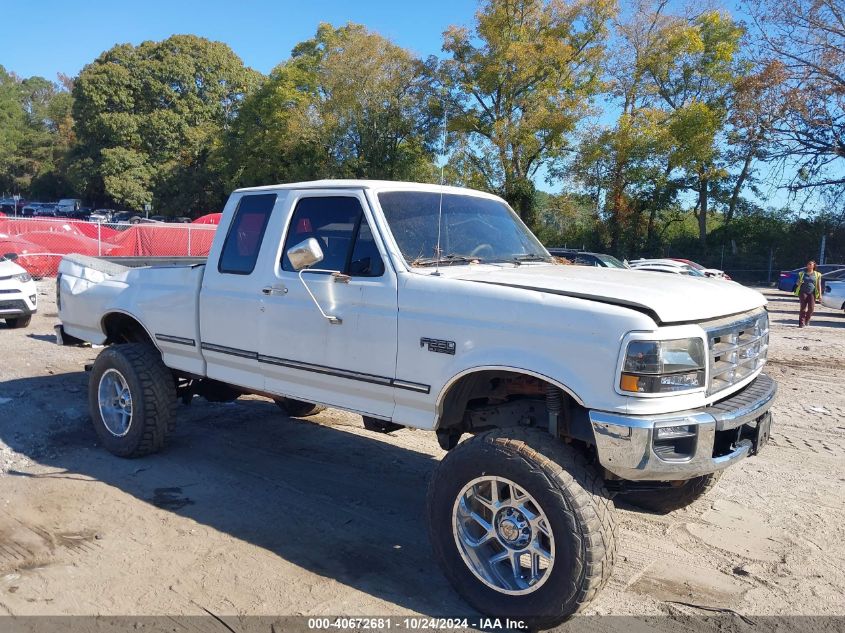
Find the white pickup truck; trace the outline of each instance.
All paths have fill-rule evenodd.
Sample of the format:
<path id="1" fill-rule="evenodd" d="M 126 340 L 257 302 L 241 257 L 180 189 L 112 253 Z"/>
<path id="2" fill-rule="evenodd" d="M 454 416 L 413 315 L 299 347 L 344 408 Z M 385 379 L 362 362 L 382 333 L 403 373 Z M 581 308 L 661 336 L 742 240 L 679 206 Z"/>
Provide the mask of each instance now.
<path id="1" fill-rule="evenodd" d="M 177 400 L 201 395 L 213 400 L 232 400 L 245 392 L 269 396 L 293 415 L 306 416 L 329 406 L 360 413 L 367 429 L 387 431 L 402 426 L 434 431 L 446 454 L 432 476 L 428 494 L 428 517 L 433 550 L 450 582 L 469 603 L 485 615 L 519 617 L 535 627 L 553 626 L 585 606 L 608 580 L 615 556 L 614 497 L 660 513 L 691 503 L 714 484 L 722 470 L 759 451 L 767 441 L 776 384 L 762 372 L 768 348 L 768 318 L 762 294 L 731 282 L 620 269 L 571 266 L 555 261 L 501 198 L 476 191 L 411 183 L 331 180 L 237 190 L 229 200 L 206 263 L 129 268 L 90 258 L 69 255 L 61 262 L 58 279 L 60 339 L 106 345 L 91 369 L 89 398 L 94 427 L 107 450 L 131 458 L 162 449 L 175 424 Z"/>

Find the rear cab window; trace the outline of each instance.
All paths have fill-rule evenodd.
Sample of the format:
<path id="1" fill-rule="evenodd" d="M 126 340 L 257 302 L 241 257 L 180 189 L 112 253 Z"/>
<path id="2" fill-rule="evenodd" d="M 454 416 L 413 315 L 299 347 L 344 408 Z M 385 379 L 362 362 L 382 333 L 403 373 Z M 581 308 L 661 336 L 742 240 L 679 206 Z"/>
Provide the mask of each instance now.
<path id="1" fill-rule="evenodd" d="M 255 267 L 260 250 L 266 228 L 276 202 L 277 194 L 272 194 L 256 194 L 244 195 L 239 202 L 223 245 L 218 265 L 218 272 L 225 274 L 250 275 Z"/>

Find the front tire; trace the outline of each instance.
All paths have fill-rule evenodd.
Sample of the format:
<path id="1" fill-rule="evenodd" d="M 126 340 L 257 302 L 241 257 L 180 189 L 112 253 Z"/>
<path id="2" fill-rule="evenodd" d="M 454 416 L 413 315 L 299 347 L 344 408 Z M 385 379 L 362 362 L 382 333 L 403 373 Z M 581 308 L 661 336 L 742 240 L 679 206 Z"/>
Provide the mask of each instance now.
<path id="1" fill-rule="evenodd" d="M 609 578 L 615 555 L 614 507 L 598 473 L 581 454 L 540 430 L 515 428 L 488 432 L 462 443 L 446 455 L 436 469 L 428 490 L 429 531 L 434 553 L 451 585 L 470 605 L 485 615 L 523 619 L 531 628 L 549 628 L 564 621 L 592 600 Z"/>
<path id="2" fill-rule="evenodd" d="M 618 495 L 618 499 L 638 508 L 659 514 L 665 514 L 688 506 L 702 498 L 712 489 L 716 486 L 722 474 L 720 471 L 712 474 L 700 476 L 663 489 L 643 491 L 639 492 L 635 490 L 627 492 L 623 492 Z"/>
<path id="3" fill-rule="evenodd" d="M 137 457 L 157 452 L 164 447 L 175 425 L 176 401 L 176 386 L 170 370 L 165 366 L 157 349 L 146 343 L 119 344 L 104 349 L 96 359 L 89 378 L 89 408 L 96 433 L 107 450 L 120 457 Z"/>
<path id="4" fill-rule="evenodd" d="M 6 318 L 5 320 L 8 327 L 12 329 L 20 329 L 25 328 L 29 326 L 31 322 L 31 315 L 24 316 L 15 318 Z"/>

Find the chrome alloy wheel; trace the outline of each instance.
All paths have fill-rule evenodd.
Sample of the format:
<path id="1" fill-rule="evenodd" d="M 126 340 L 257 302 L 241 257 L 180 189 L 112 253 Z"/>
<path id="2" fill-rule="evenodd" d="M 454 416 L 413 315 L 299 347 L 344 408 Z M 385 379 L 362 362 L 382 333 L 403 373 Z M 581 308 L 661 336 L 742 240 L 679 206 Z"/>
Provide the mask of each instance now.
<path id="1" fill-rule="evenodd" d="M 98 389 L 98 401 L 100 414 L 106 428 L 111 434 L 117 437 L 123 437 L 129 432 L 133 409 L 131 393 L 127 382 L 123 375 L 116 369 L 110 368 L 103 373 L 100 379 Z"/>
<path id="2" fill-rule="evenodd" d="M 528 594 L 539 589 L 548 578 L 553 568 L 555 551 L 554 538 L 547 517 L 535 499 L 521 487 L 506 478 L 494 476 L 483 476 L 470 481 L 458 495 L 453 507 L 452 520 L 453 535 L 462 558 L 474 575 L 486 585 L 499 592 L 510 595 Z"/>

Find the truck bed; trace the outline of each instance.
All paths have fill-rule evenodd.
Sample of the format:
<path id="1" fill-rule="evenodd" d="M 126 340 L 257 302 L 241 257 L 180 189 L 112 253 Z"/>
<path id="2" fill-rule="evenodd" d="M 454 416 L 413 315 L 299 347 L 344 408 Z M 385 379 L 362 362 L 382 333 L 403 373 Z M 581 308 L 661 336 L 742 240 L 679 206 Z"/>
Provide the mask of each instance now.
<path id="1" fill-rule="evenodd" d="M 60 320 L 66 334 L 94 344 L 103 344 L 108 340 L 108 319 L 129 317 L 137 321 L 160 350 L 168 366 L 203 375 L 206 367 L 199 346 L 198 300 L 204 272 L 204 258 L 115 258 L 111 260 L 73 254 L 64 257 L 60 263 L 57 284 Z M 167 333 L 166 340 L 159 337 L 159 333 Z"/>

